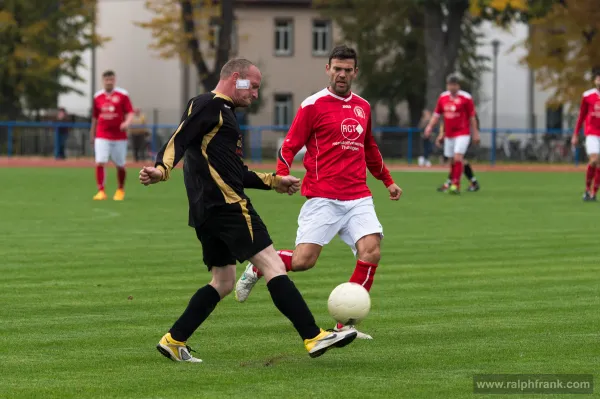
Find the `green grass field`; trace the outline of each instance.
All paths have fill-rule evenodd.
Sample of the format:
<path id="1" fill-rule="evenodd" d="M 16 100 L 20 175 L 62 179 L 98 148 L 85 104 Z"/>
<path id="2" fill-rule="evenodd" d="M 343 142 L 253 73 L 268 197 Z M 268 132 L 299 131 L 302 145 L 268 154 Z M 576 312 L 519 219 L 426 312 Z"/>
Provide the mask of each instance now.
<path id="1" fill-rule="evenodd" d="M 245 304 L 237 304 L 232 296 L 225 299 L 189 342 L 204 364 L 176 364 L 158 354 L 155 345 L 183 310 L 192 294 L 209 280 L 193 230 L 187 227 L 187 204 L 180 170 L 170 182 L 147 188 L 135 183 L 138 170 L 130 170 L 126 202 L 93 202 L 93 169 L 0 169 L 0 397 L 5 398 L 335 398 L 484 398 L 473 394 L 473 373 L 590 373 L 599 376 L 600 285 L 599 238 L 600 204 L 581 202 L 582 175 L 573 174 L 481 173 L 482 191 L 455 197 L 434 192 L 445 175 L 437 173 L 397 173 L 396 179 L 406 193 L 399 203 L 391 203 L 382 184 L 372 181 L 377 210 L 384 227 L 383 257 L 372 291 L 372 312 L 360 327 L 374 337 L 374 341 L 359 341 L 314 360 L 309 358 L 293 328 L 273 306 L 263 281 Z M 315 270 L 291 275 L 323 328 L 334 326 L 325 306 L 329 291 L 348 279 L 355 265 L 351 251 L 337 239 L 326 247 Z M 278 249 L 290 249 L 294 243 L 297 215 L 304 199 L 255 190 L 250 196 L 270 230 Z M 114 189 L 115 173 L 110 169 L 106 180 L 110 196 Z M 583 397 L 579 395 L 543 395 L 547 398 Z"/>

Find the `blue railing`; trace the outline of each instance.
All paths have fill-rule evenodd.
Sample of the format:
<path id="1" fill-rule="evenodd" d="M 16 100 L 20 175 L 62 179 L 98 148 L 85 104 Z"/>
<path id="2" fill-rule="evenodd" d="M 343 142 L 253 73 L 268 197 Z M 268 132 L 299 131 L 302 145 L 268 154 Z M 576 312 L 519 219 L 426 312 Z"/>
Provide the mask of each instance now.
<path id="1" fill-rule="evenodd" d="M 54 154 L 57 158 L 59 151 L 59 129 L 63 127 L 73 129 L 90 129 L 90 123 L 31 122 L 0 121 L 0 133 L 4 128 L 7 133 L 7 157 L 13 156 L 13 136 L 15 128 L 47 128 L 52 129 L 54 136 Z M 527 129 L 481 129 L 481 134 L 491 134 L 489 160 L 492 165 L 496 164 L 498 134 L 517 134 L 539 135 L 543 134 L 554 135 L 571 135 L 573 130 L 563 129 L 537 129 L 533 130 Z M 262 132 L 267 131 L 276 131 L 287 132 L 288 126 L 251 126 L 241 126 L 242 130 L 248 132 L 250 151 L 250 157 L 253 162 L 260 162 L 262 158 Z M 415 128 L 387 127 L 377 127 L 373 129 L 373 134 L 405 134 L 407 138 L 406 147 L 406 160 L 408 164 L 412 164 L 414 156 L 413 152 L 414 142 L 420 138 L 421 129 Z M 159 130 L 175 131 L 177 125 L 149 124 L 145 126 L 151 133 L 151 146 L 152 152 L 156 152 L 157 148 Z M 579 148 L 575 148 L 574 162 L 577 166 L 579 160 Z"/>

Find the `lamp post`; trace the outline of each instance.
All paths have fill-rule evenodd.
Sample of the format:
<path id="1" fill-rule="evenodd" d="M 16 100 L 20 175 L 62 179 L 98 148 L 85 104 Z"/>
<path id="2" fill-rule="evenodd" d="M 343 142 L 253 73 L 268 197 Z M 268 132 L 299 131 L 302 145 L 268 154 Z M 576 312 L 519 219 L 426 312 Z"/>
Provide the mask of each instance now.
<path id="1" fill-rule="evenodd" d="M 495 39 L 491 43 L 493 50 L 493 97 L 492 108 L 493 106 L 492 115 L 492 134 L 491 151 L 492 151 L 491 158 L 491 162 L 493 166 L 495 164 L 496 152 L 497 121 L 497 91 L 498 77 L 497 64 L 500 42 L 499 40 Z"/>

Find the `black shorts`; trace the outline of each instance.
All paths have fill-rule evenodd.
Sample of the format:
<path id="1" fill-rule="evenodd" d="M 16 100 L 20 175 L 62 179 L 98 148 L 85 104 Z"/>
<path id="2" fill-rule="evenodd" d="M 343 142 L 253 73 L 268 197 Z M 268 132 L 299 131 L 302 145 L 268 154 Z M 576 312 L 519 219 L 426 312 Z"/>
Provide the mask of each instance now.
<path id="1" fill-rule="evenodd" d="M 236 261 L 243 262 L 270 246 L 272 242 L 266 227 L 260 217 L 249 202 L 243 201 L 239 203 L 223 205 L 209 210 L 209 215 L 200 227 L 195 227 L 196 234 L 202 245 L 203 253 L 203 260 L 210 271 L 212 267 L 221 267 L 229 265 L 235 265 Z"/>

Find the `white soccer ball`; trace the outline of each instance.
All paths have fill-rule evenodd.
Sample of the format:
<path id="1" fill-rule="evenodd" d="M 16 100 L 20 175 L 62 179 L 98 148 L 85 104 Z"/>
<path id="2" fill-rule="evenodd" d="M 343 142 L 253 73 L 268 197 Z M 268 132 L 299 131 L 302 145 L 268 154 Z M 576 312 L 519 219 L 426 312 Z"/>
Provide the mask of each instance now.
<path id="1" fill-rule="evenodd" d="M 348 282 L 338 285 L 331 293 L 328 300 L 328 310 L 331 316 L 338 322 L 345 325 L 357 325 L 368 315 L 371 306 L 371 302 L 369 293 L 362 285 L 355 283 Z"/>

